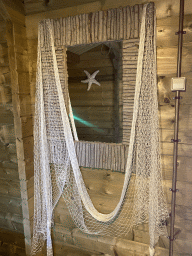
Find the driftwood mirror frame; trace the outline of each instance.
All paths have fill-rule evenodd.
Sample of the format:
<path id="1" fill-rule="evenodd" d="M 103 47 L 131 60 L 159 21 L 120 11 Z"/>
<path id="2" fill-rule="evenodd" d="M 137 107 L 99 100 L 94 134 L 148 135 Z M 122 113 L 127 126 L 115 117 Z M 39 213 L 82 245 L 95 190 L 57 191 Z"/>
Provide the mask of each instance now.
<path id="1" fill-rule="evenodd" d="M 134 92 L 136 79 L 138 50 L 139 46 L 139 37 L 142 17 L 143 5 L 130 6 L 122 7 L 116 9 L 111 9 L 88 14 L 84 14 L 51 20 L 53 24 L 55 49 L 58 63 L 59 73 L 62 73 L 62 70 L 65 69 L 65 76 L 67 71 L 67 63 L 60 64 L 63 52 L 66 51 L 67 47 L 79 45 L 117 41 L 122 41 L 122 102 L 123 108 L 122 127 L 123 131 L 122 136 L 122 143 L 117 144 L 113 143 L 89 142 L 83 141 L 79 141 L 75 143 L 78 160 L 80 166 L 98 168 L 110 169 L 124 172 L 125 167 L 131 129 L 133 111 L 134 97 Z M 108 156 L 111 155 L 110 159 L 103 155 L 103 152 L 108 152 Z M 95 155 L 95 159 L 91 159 L 91 152 Z M 88 157 L 84 158 L 86 154 Z"/>

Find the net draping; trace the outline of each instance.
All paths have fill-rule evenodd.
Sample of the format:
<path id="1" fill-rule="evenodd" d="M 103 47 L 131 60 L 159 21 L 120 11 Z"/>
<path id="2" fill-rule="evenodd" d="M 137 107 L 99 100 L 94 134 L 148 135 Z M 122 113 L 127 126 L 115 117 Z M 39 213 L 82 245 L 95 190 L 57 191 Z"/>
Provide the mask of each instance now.
<path id="1" fill-rule="evenodd" d="M 152 4 L 146 4 L 143 9 L 138 59 L 132 126 L 123 186 L 120 199 L 112 213 L 105 214 L 98 212 L 91 200 L 84 183 L 77 159 L 74 140 L 78 140 L 73 118 L 68 91 L 66 59 L 66 47 L 63 47 L 63 73 L 59 73 L 57 58 L 54 43 L 54 38 L 52 22 L 48 19 L 40 22 L 38 36 L 38 52 L 35 113 L 34 140 L 34 167 L 35 171 L 34 178 L 34 221 L 32 251 L 33 256 L 43 247 L 45 241 L 47 241 L 47 255 L 52 256 L 51 225 L 53 218 L 53 209 L 62 195 L 72 218 L 77 227 L 89 234 L 113 236 L 122 236 L 129 232 L 134 226 L 148 221 L 150 238 L 150 255 L 154 255 L 154 247 L 160 235 L 166 235 L 166 229 L 164 222 L 168 215 L 162 187 L 162 182 L 160 156 L 160 148 L 156 78 L 156 56 L 155 33 L 155 21 L 154 8 Z"/>

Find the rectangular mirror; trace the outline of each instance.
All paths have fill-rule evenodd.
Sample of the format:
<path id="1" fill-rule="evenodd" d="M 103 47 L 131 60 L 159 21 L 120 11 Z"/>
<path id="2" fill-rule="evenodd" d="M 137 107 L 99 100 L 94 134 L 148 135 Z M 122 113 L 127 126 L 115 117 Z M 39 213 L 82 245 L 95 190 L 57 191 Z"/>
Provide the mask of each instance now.
<path id="1" fill-rule="evenodd" d="M 67 48 L 68 85 L 70 98 L 79 140 L 113 143 L 122 143 L 122 63 L 122 41 L 112 41 L 110 42 L 101 42 L 93 44 L 80 45 L 76 46 L 71 46 Z M 88 79 L 89 73 L 93 78 L 95 75 L 95 82 L 88 84 Z"/>

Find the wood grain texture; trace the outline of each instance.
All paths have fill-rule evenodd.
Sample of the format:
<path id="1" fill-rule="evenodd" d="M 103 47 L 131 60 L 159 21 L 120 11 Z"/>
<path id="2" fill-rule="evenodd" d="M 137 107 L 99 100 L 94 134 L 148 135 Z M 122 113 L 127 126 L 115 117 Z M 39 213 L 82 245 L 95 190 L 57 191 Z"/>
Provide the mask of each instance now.
<path id="1" fill-rule="evenodd" d="M 128 151 L 128 147 L 124 145 L 120 144 L 110 143 L 92 142 L 80 141 L 76 141 L 75 144 L 78 161 L 79 165 L 84 167 L 88 167 L 104 169 L 112 170 L 122 172 L 126 171 L 125 170 L 125 168 Z M 110 162 L 109 160 L 110 156 L 113 155 L 113 156 Z M 123 162 L 119 159 L 122 159 L 123 157 Z M 79 148 L 83 148 L 80 151 Z M 96 160 L 99 159 L 99 161 Z"/>
<path id="2" fill-rule="evenodd" d="M 122 73 L 123 89 L 122 93 L 123 103 L 123 110 L 122 108 L 123 114 L 123 123 L 122 121 L 123 129 L 123 143 L 127 144 L 128 145 L 129 143 L 131 127 L 133 113 L 134 95 L 135 84 L 136 76 L 136 72 L 134 72 L 134 76 L 127 76 L 127 73 L 132 73 L 133 67 L 135 70 L 137 66 L 137 62 L 138 46 L 137 48 L 139 41 L 140 40 L 137 39 L 133 40 L 124 40 L 123 43 L 123 49 L 122 54 L 123 58 L 122 63 Z M 135 55 L 134 56 L 130 56 L 128 51 L 135 51 Z"/>
<path id="3" fill-rule="evenodd" d="M 21 256 L 25 256 L 25 250 L 24 235 L 17 232 L 13 232 L 6 230 L 0 229 L 0 254 L 3 255 L 12 255 L 16 254 Z"/>
<path id="4" fill-rule="evenodd" d="M 91 14 L 92 18 L 91 19 L 91 30 L 88 29 L 89 25 L 89 20 L 86 16 L 86 14 L 80 14 L 79 17 L 79 36 L 78 34 L 79 39 L 75 40 L 76 30 L 76 26 L 72 25 L 74 24 L 75 17 L 68 17 L 61 19 L 53 21 L 54 26 L 53 26 L 55 38 L 55 45 L 57 46 L 61 45 L 61 41 L 65 45 L 75 45 L 77 41 L 81 44 L 87 43 L 87 39 L 92 38 L 91 42 L 94 43 L 99 41 L 114 40 L 118 40 L 122 39 L 123 31 L 130 31 L 127 33 L 123 35 L 125 35 L 124 39 L 134 38 L 138 38 L 139 24 L 140 17 L 143 13 L 138 11 L 138 6 L 131 7 L 131 11 L 126 13 L 126 16 L 129 21 L 128 24 L 126 19 L 123 19 L 122 8 L 116 9 L 112 9 L 107 12 L 107 19 L 106 17 L 107 25 L 103 20 L 103 16 L 106 15 L 105 11 L 96 12 Z M 107 29 L 107 34 L 103 35 L 102 31 L 106 31 Z M 58 29 L 60 29 L 60 33 L 57 33 Z M 63 25 L 65 25 L 65 29 L 63 29 Z M 65 35 L 62 33 L 65 32 Z M 65 40 L 62 38 L 65 37 Z"/>
<path id="5" fill-rule="evenodd" d="M 7 35 L 8 43 L 9 63 L 11 71 L 11 82 L 13 94 L 12 96 L 13 108 L 14 122 L 16 141 L 17 162 L 18 166 L 19 177 L 20 183 L 20 187 L 19 192 L 21 196 L 21 201 L 23 217 L 22 228 L 23 226 L 25 236 L 26 254 L 29 255 L 30 251 L 31 238 L 30 229 L 29 215 L 27 190 L 26 175 L 26 167 L 30 161 L 33 157 L 33 154 L 31 154 L 33 148 L 33 144 L 31 142 L 27 137 L 23 139 L 22 132 L 22 126 L 21 117 L 27 116 L 31 116 L 31 108 L 30 101 L 29 90 L 23 92 L 22 89 L 24 87 L 22 83 L 20 89 L 20 84 L 18 80 L 18 73 L 26 73 L 29 71 L 28 66 L 28 56 L 24 53 L 17 53 L 15 47 L 18 43 L 17 38 L 16 40 L 18 31 L 21 31 L 21 25 L 17 25 L 16 23 L 9 22 L 7 25 Z M 24 75 L 27 87 L 29 84 L 29 76 Z M 12 219 L 5 216 L 5 220 L 9 223 Z M 8 194 L 12 193 L 9 187 L 7 188 Z M 17 195 L 16 191 L 17 190 L 13 191 L 13 196 Z M 24 23 L 23 25 L 23 31 L 24 29 Z"/>
<path id="6" fill-rule="evenodd" d="M 8 47 L 6 39 L 5 42 L 0 44 L 0 107 L 0 168 L 1 172 L 0 183 L 0 192 L 1 196 L 0 209 L 0 227 L 11 231 L 15 231 L 19 233 L 23 233 L 23 224 L 21 204 L 21 197 L 19 180 L 17 158 L 16 146 L 16 142 L 13 111 L 12 94 L 13 92 L 11 88 L 11 70 L 9 64 Z M 1 20 L 1 36 L 6 38 L 6 22 Z M 2 252 L 0 247 L 0 253 Z"/>
<path id="7" fill-rule="evenodd" d="M 169 188 L 172 177 L 172 145 L 169 141 L 173 138 L 174 120 L 174 93 L 171 92 L 170 87 L 171 77 L 175 76 L 176 72 L 177 40 L 175 33 L 178 29 L 178 17 L 179 5 L 178 1 L 162 1 L 156 1 L 157 15 L 157 70 L 159 78 L 158 84 L 159 104 L 159 110 L 161 133 L 162 156 L 163 178 L 168 182 L 166 186 L 166 197 L 170 200 L 170 193 Z M 191 146 L 192 142 L 191 133 L 191 99 L 192 91 L 190 86 L 192 81 L 191 62 L 191 37 L 192 35 L 190 25 L 192 12 L 189 1 L 186 2 L 184 25 L 187 33 L 184 37 L 183 57 L 182 68 L 182 75 L 187 77 L 187 92 L 182 94 L 179 129 L 180 129 L 179 137 L 182 144 L 179 144 L 178 173 L 178 184 L 181 190 L 176 207 L 176 214 L 180 218 L 176 217 L 176 226 L 180 227 L 182 231 L 178 236 L 178 244 L 176 241 L 175 252 L 179 251 L 181 255 L 185 253 L 191 254 L 191 223 L 192 209 L 188 202 L 190 202 L 192 176 L 191 171 L 192 160 L 191 159 Z M 39 15 L 31 15 L 26 17 L 28 37 L 28 42 L 30 53 L 31 85 L 31 90 L 34 100 L 35 86 L 36 57 L 37 27 L 38 20 L 47 17 L 53 18 L 61 16 L 77 15 L 76 18 L 78 22 L 80 12 L 83 13 L 88 9 L 87 13 L 93 10 L 96 11 L 102 10 L 100 5 L 95 7 L 89 4 L 90 8 L 85 9 L 78 7 L 72 9 L 68 8 L 54 12 L 48 11 Z M 131 9 L 128 7 L 123 7 L 123 19 L 128 25 L 124 27 L 124 34 L 130 39 L 130 17 Z M 105 10 L 103 24 L 105 24 L 104 29 L 106 32 L 105 40 L 110 37 L 110 17 L 111 12 Z M 102 8 L 106 10 L 110 8 L 121 6 L 125 6 L 131 2 L 124 1 L 105 1 L 105 3 Z M 91 32 L 90 36 L 92 41 L 95 36 L 94 31 L 95 17 L 94 14 L 89 17 L 89 27 Z M 129 78 L 131 82 L 135 80 L 136 68 L 125 72 L 124 77 Z M 131 58 L 137 56 L 138 46 L 124 50 Z M 135 238 L 139 242 L 145 242 L 146 233 L 140 230 Z M 65 216 L 62 212 L 62 207 L 56 217 L 63 223 L 65 220 Z M 137 245 L 132 244 L 133 254 L 138 250 L 138 254 L 142 254 L 145 249 L 138 249 Z M 122 249 L 117 252 L 121 255 L 128 255 L 130 248 L 128 249 Z M 9 165 L 14 163 L 4 162 L 4 165 Z M 81 112 L 83 107 L 82 105 L 77 111 Z M 88 53 L 83 60 L 87 61 L 88 57 Z M 84 135 L 82 127 L 80 127 L 82 135 Z M 91 53 L 90 58 L 94 57 L 94 53 Z M 89 138 L 95 139 L 90 133 Z M 168 245 L 167 239 L 163 245 Z M 139 21 L 141 24 L 141 16 L 139 16 Z M 170 3 L 171 10 L 167 7 Z M 74 70 L 73 74 L 76 75 L 76 70 Z M 134 92 L 132 89 L 129 95 Z M 63 24 L 63 32 L 65 33 Z M 63 23 L 66 21 L 63 18 Z M 126 247 L 123 242 L 123 246 Z"/>

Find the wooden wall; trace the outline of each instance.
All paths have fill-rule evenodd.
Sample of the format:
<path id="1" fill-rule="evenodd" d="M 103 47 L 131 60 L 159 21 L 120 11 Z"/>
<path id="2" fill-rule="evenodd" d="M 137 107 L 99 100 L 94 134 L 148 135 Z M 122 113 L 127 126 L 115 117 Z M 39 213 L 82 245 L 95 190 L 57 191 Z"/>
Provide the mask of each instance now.
<path id="1" fill-rule="evenodd" d="M 4 22 L 1 33 L 2 42 L 1 46 L 1 64 L 0 68 L 1 82 L 1 109 L 2 109 L 0 121 L 1 129 L 2 157 L 0 167 L 2 171 L 1 179 L 1 194 L 4 191 L 1 202 L 1 219 L 0 228 L 16 232 L 12 234 L 13 238 L 17 233 L 21 233 L 23 241 L 25 244 L 26 253 L 30 254 L 30 248 L 31 238 L 29 216 L 27 183 L 29 184 L 28 180 L 33 176 L 33 129 L 31 121 L 31 106 L 29 82 L 27 41 L 26 40 L 25 18 L 23 14 L 13 9 L 0 1 L 0 14 L 2 15 Z M 2 243 L 6 242 L 1 240 Z"/>
<path id="2" fill-rule="evenodd" d="M 192 176 L 190 172 L 192 159 L 191 156 L 191 129 L 190 125 L 191 119 L 191 99 L 192 95 L 191 86 L 192 71 L 190 67 L 192 62 L 191 60 L 192 48 L 191 42 L 192 34 L 190 28 L 190 22 L 192 18 L 192 14 L 187 14 L 184 19 L 184 29 L 187 33 L 184 37 L 183 55 L 182 62 L 182 76 L 187 77 L 187 87 L 186 92 L 181 93 L 182 98 L 180 106 L 179 137 L 181 141 L 178 146 L 179 150 L 178 155 L 178 168 L 177 187 L 180 191 L 177 193 L 176 208 L 176 224 L 175 222 L 176 230 L 180 228 L 181 232 L 174 243 L 174 250 L 184 253 L 191 253 L 192 251 L 191 232 L 192 234 L 191 217 L 192 209 L 190 201 L 192 188 L 192 184 L 191 182 Z M 178 38 L 175 34 L 178 30 L 178 18 L 170 16 L 165 19 L 158 20 L 157 31 L 157 70 L 159 82 L 158 81 L 159 97 L 159 108 L 161 132 L 161 139 L 163 175 L 165 186 L 167 189 L 171 187 L 173 154 L 173 144 L 170 142 L 173 137 L 174 128 L 175 102 L 173 98 L 175 94 L 170 91 L 171 76 L 172 77 L 176 76 L 177 50 L 177 42 Z M 167 198 L 170 210 L 171 192 L 167 192 Z M 168 244 L 168 240 L 164 242 Z M 192 13 L 192 8 L 190 10 Z"/>
<path id="3" fill-rule="evenodd" d="M 15 126 L 14 118 L 13 103 L 12 97 L 13 93 L 11 79 L 11 70 L 8 51 L 9 52 L 6 34 L 6 22 L 0 15 L 0 174 L 0 214 L 0 255 L 6 256 L 21 255 L 25 255 L 24 229 L 23 224 L 22 201 L 20 187 L 20 181 L 18 169 L 18 162 L 17 158 Z"/>
<path id="4" fill-rule="evenodd" d="M 171 85 L 170 82 L 172 77 L 176 76 L 177 50 L 177 42 L 178 38 L 175 34 L 178 29 L 178 22 L 179 4 L 175 1 L 162 1 L 155 1 L 157 8 L 157 63 L 158 83 L 159 105 L 159 112 L 161 131 L 162 162 L 163 172 L 164 186 L 169 209 L 170 211 L 171 195 L 169 188 L 171 187 L 172 173 L 172 163 L 173 145 L 170 138 L 173 138 L 174 124 L 174 94 L 170 90 Z M 176 228 L 181 229 L 181 232 L 174 243 L 174 250 L 183 254 L 192 252 L 192 227 L 191 223 L 192 217 L 192 209 L 191 205 L 192 191 L 192 176 L 190 172 L 192 162 L 191 151 L 192 138 L 191 135 L 191 111 L 192 107 L 191 102 L 192 92 L 190 86 L 192 79 L 191 61 L 192 49 L 191 41 L 192 37 L 191 21 L 192 19 L 192 7 L 189 1 L 185 1 L 186 14 L 184 22 L 184 26 L 187 32 L 184 38 L 182 75 L 187 77 L 187 91 L 183 93 L 181 102 L 179 134 L 181 141 L 179 145 L 178 172 L 178 181 L 177 185 L 179 190 L 177 194 L 176 217 Z M 61 16 L 75 15 L 80 13 L 105 9 L 112 7 L 124 6 L 133 3 L 128 1 L 117 1 L 105 1 L 104 6 L 100 3 L 81 6 L 77 6 L 74 8 L 68 8 L 60 10 L 37 14 L 27 16 L 26 20 L 29 48 L 31 59 L 31 91 L 34 92 L 35 78 L 35 63 L 37 35 L 37 29 L 36 25 L 39 20 L 46 17 L 55 18 Z M 146 224 L 134 230 L 134 240 L 143 243 L 149 243 L 149 239 Z M 168 248 L 170 241 L 166 238 L 161 238 L 161 246 Z M 138 4 L 143 1 L 137 1 Z M 61 211 L 58 212 L 63 216 Z"/>
<path id="5" fill-rule="evenodd" d="M 163 0 L 159 1 L 155 1 L 157 8 L 157 62 L 159 105 L 159 112 L 161 132 L 162 163 L 163 171 L 164 186 L 169 208 L 170 210 L 171 196 L 170 190 L 172 175 L 172 163 L 173 145 L 170 140 L 173 138 L 174 122 L 174 94 L 170 90 L 170 79 L 176 75 L 177 51 L 177 37 L 175 33 L 178 29 L 178 23 L 179 1 Z M 15 49 L 21 49 L 22 42 L 27 42 L 23 49 L 17 56 L 18 69 L 19 73 L 25 73 L 29 74 L 28 80 L 20 79 L 24 81 L 22 89 L 28 93 L 29 97 L 20 95 L 18 105 L 24 112 L 18 116 L 22 122 L 22 134 L 21 139 L 23 143 L 25 157 L 23 162 L 30 168 L 23 170 L 27 174 L 26 181 L 28 194 L 29 216 L 32 221 L 33 211 L 33 170 L 32 166 L 33 160 L 32 156 L 33 148 L 33 134 L 32 127 L 34 115 L 35 83 L 36 62 L 37 54 L 37 27 L 38 21 L 44 18 L 55 18 L 78 14 L 86 12 L 115 8 L 121 6 L 132 5 L 133 1 L 115 0 L 106 0 L 106 1 L 91 3 L 52 11 L 48 9 L 42 13 L 29 15 L 25 18 L 27 33 L 27 41 L 23 33 L 23 39 L 14 44 Z M 192 31 L 191 27 L 192 15 L 192 5 L 190 1 L 185 0 L 185 13 L 184 26 L 187 33 L 184 38 L 182 75 L 187 78 L 187 91 L 182 94 L 180 114 L 179 137 L 182 141 L 179 145 L 178 170 L 178 181 L 177 186 L 179 190 L 177 194 L 176 211 L 176 228 L 181 229 L 181 231 L 174 242 L 174 247 L 175 255 L 190 255 L 192 251 L 192 208 L 191 204 L 192 194 L 192 177 L 191 173 L 192 157 L 191 150 L 192 139 L 191 135 L 192 105 L 191 101 L 192 93 L 191 87 L 192 77 L 192 72 L 191 68 L 192 62 Z M 81 246 L 90 252 L 92 248 L 88 245 L 92 240 L 91 245 L 97 247 L 99 252 L 115 254 L 111 248 L 117 248 L 119 255 L 143 255 L 143 251 L 147 254 L 145 244 L 149 244 L 149 238 L 146 225 L 142 225 L 133 231 L 134 233 L 130 235 L 129 239 L 135 241 L 121 240 L 115 240 L 105 241 L 102 246 L 97 238 L 87 241 L 86 236 L 75 230 L 71 233 L 64 229 L 63 225 L 66 220 L 67 213 L 63 204 L 61 203 L 57 206 L 55 219 L 57 224 L 53 232 L 55 236 L 55 248 L 59 252 L 58 255 L 62 255 L 64 249 L 63 245 L 68 244 L 72 241 L 71 246 Z M 92 187 L 92 195 L 105 204 L 103 197 L 103 191 L 107 191 L 107 181 L 102 178 L 106 176 L 105 172 L 100 176 L 98 184 L 102 184 L 98 190 L 96 185 Z M 169 239 L 162 237 L 158 245 L 167 248 L 168 248 Z M 137 0 L 133 4 L 142 3 L 142 0 Z M 68 218 L 71 229 L 75 228 Z M 40 4 L 32 0 L 34 9 L 36 4 Z M 89 175 L 88 170 L 84 170 L 85 175 Z M 7 160 L 8 152 L 3 157 Z M 29 58 L 29 63 L 25 60 L 26 56 Z M 165 251 L 160 255 L 167 255 Z M 16 34 L 20 34 L 18 29 Z M 110 200 L 109 196 L 106 201 Z"/>
<path id="6" fill-rule="evenodd" d="M 13 108 L 12 99 L 11 76 L 11 72 L 9 63 L 8 52 L 8 47 L 6 37 L 6 23 L 2 18 L 0 21 L 0 33 L 1 37 L 0 42 L 0 170 L 1 174 L 0 179 L 0 195 L 1 199 L 0 202 L 0 228 L 7 229 L 12 231 L 16 231 L 19 233 L 23 233 L 23 221 L 21 201 L 20 185 L 19 180 L 17 157 L 16 146 L 15 128 L 14 123 Z"/>
<path id="7" fill-rule="evenodd" d="M 174 100 L 172 100 L 174 94 L 170 92 L 170 78 L 176 75 L 177 38 L 174 33 L 178 30 L 178 20 L 176 10 L 178 10 L 178 5 L 168 8 L 168 4 L 163 1 L 159 2 L 157 11 L 158 15 L 157 24 L 157 52 L 159 101 L 159 112 L 161 125 L 162 143 L 162 160 L 164 181 L 169 207 L 171 202 L 171 193 L 168 188 L 171 187 L 172 171 L 172 159 L 173 145 L 170 141 L 173 136 L 174 118 Z M 192 188 L 191 183 L 190 166 L 191 160 L 190 147 L 190 99 L 191 95 L 190 92 L 191 70 L 190 66 L 191 60 L 191 38 L 190 21 L 192 17 L 191 14 L 185 15 L 185 26 L 187 29 L 187 35 L 184 36 L 183 63 L 183 73 L 187 78 L 187 92 L 183 94 L 183 99 L 181 103 L 180 132 L 180 138 L 182 142 L 179 146 L 178 188 L 181 190 L 177 195 L 177 205 L 176 209 L 177 213 L 176 220 L 176 227 L 181 229 L 182 231 L 175 242 L 174 250 L 183 253 L 190 253 L 192 250 L 191 244 L 192 239 L 190 234 L 192 229 L 191 223 L 192 209 L 190 205 L 191 189 Z M 43 16 L 40 14 L 28 16 L 26 20 L 28 36 L 31 55 L 36 56 L 36 28 L 29 22 L 33 21 L 37 22 Z M 134 239 L 138 242 L 148 243 L 149 241 L 145 225 L 134 231 Z M 61 14 L 58 10 L 58 13 L 54 12 L 46 13 L 46 17 L 54 17 Z M 35 57 L 30 61 L 34 64 L 31 65 L 32 77 L 34 77 L 35 65 Z M 164 246 L 168 247 L 168 239 L 162 238 Z M 32 78 L 31 91 L 34 91 L 34 84 L 35 78 Z M 77 10 L 76 8 L 73 13 L 70 9 L 69 12 L 70 15 L 75 15 Z M 116 2 L 116 7 L 123 3 Z M 187 10 L 188 14 L 190 11 L 188 8 Z M 66 16 L 64 12 L 62 16 Z M 82 10 L 78 12 L 84 12 Z"/>
<path id="8" fill-rule="evenodd" d="M 0 230 L 0 255 L 3 256 L 24 256 L 26 255 L 25 250 L 24 234 L 18 233 L 18 231 L 11 231 L 3 228 L 1 229 Z"/>

